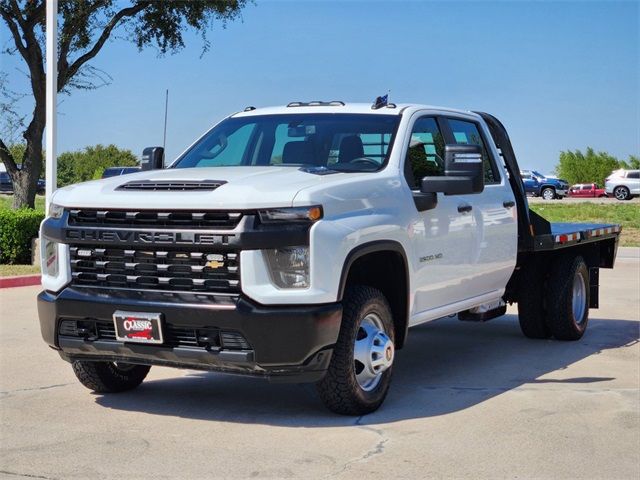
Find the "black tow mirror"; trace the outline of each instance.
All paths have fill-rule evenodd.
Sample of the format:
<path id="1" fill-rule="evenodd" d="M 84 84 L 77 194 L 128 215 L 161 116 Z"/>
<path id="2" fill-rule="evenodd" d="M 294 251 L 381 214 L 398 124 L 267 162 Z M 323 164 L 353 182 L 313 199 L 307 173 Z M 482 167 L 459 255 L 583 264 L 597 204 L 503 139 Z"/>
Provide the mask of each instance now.
<path id="1" fill-rule="evenodd" d="M 445 195 L 468 194 L 481 193 L 484 188 L 484 178 L 482 153 L 481 147 L 476 145 L 445 145 L 445 176 L 428 176 L 423 178 L 421 184 L 421 191 L 424 193 L 444 193 Z"/>
<path id="2" fill-rule="evenodd" d="M 147 170 L 164 169 L 164 147 L 148 147 L 143 150 L 141 161 L 141 170 Z"/>

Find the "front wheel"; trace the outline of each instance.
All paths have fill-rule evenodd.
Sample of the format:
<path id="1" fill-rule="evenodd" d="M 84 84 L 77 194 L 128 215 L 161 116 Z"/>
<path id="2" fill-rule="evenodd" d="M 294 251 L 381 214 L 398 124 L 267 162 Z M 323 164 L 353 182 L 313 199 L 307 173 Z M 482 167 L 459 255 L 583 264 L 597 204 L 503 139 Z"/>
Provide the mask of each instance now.
<path id="1" fill-rule="evenodd" d="M 541 196 L 546 200 L 552 200 L 556 197 L 555 191 L 553 188 L 549 187 L 545 187 L 541 192 Z"/>
<path id="2" fill-rule="evenodd" d="M 324 378 L 316 384 L 319 395 L 327 408 L 334 412 L 345 415 L 363 415 L 375 411 L 383 403 L 389 388 L 394 357 L 394 327 L 392 314 L 386 298 L 378 289 L 359 285 L 348 288 L 343 301 L 343 317 L 339 335 L 328 370 Z"/>
<path id="3" fill-rule="evenodd" d="M 73 371 L 80 382 L 89 389 L 97 393 L 112 393 L 121 392 L 133 389 L 140 385 L 147 375 L 151 366 L 129 364 L 118 362 L 104 362 L 74 361 L 72 364 Z"/>

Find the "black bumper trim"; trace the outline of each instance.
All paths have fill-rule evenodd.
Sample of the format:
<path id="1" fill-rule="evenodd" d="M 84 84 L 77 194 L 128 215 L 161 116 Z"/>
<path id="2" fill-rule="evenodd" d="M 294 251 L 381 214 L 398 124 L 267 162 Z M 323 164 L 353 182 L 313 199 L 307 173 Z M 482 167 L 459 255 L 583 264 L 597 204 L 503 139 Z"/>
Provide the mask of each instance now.
<path id="1" fill-rule="evenodd" d="M 272 380 L 299 381 L 317 381 L 325 374 L 339 332 L 343 308 L 340 303 L 317 305 L 285 306 L 265 306 L 256 304 L 241 296 L 220 298 L 202 295 L 146 292 L 117 292 L 94 289 L 88 291 L 69 287 L 58 294 L 43 292 L 38 296 L 38 307 L 42 337 L 49 345 L 59 350 L 63 358 L 70 360 L 118 361 L 220 371 L 266 377 Z M 232 351 L 228 350 L 211 351 L 204 348 L 174 347 L 123 343 L 111 340 L 94 340 L 61 336 L 57 332 L 60 319 L 90 319 L 110 321 L 114 310 L 162 313 L 166 322 L 175 326 L 228 329 L 238 331 L 247 339 L 253 350 Z"/>

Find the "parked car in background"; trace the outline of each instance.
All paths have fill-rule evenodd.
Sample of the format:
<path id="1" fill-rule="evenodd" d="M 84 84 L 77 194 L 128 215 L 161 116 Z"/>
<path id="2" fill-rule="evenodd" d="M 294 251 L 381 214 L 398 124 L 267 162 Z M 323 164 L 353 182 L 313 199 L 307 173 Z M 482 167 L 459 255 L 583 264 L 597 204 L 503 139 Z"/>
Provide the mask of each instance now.
<path id="1" fill-rule="evenodd" d="M 572 197 L 585 198 L 598 198 L 607 197 L 606 189 L 600 188 L 595 182 L 590 184 L 577 184 L 573 186 L 569 189 L 568 196 Z"/>
<path id="2" fill-rule="evenodd" d="M 8 173 L 6 172 L 0 172 L 0 193 L 13 193 L 13 187 L 12 182 Z"/>
<path id="3" fill-rule="evenodd" d="M 522 170 L 520 173 L 522 177 L 526 193 L 535 196 L 540 196 L 546 200 L 561 199 L 567 195 L 569 186 L 565 180 L 546 177 L 538 172 L 531 170 Z"/>
<path id="4" fill-rule="evenodd" d="M 122 175 L 139 172 L 141 167 L 112 167 L 105 169 L 102 175 L 102 178 L 107 178 Z"/>
<path id="5" fill-rule="evenodd" d="M 14 193 L 13 184 L 9 174 L 5 170 L 0 173 L 0 193 L 5 193 L 10 194 Z M 38 179 L 37 184 L 37 188 L 36 190 L 37 194 L 45 194 L 45 180 L 41 179 Z"/>
<path id="6" fill-rule="evenodd" d="M 640 170 L 629 170 L 621 169 L 612 172 L 609 177 L 605 179 L 605 190 L 607 194 L 615 196 L 616 199 L 621 200 L 629 200 L 635 196 L 640 194 Z"/>

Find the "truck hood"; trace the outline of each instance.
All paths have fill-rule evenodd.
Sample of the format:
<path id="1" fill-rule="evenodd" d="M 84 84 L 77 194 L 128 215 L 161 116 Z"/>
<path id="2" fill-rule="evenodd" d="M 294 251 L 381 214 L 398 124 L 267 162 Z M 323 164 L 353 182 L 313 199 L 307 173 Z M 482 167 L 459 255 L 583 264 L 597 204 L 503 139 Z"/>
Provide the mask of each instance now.
<path id="1" fill-rule="evenodd" d="M 338 173 L 327 175 L 319 175 L 302 171 L 292 165 L 291 167 L 223 167 L 172 169 L 148 171 L 114 177 L 67 186 L 56 191 L 52 201 L 57 204 L 66 207 L 103 208 L 116 208 L 189 209 L 195 207 L 213 209 L 248 209 L 291 206 L 295 195 L 303 189 L 325 183 L 330 183 L 349 175 L 360 175 L 356 173 Z M 155 181 L 199 181 L 210 180 L 227 182 L 214 190 L 196 191 L 160 191 L 116 190 L 122 185 L 129 182 L 142 180 Z"/>

